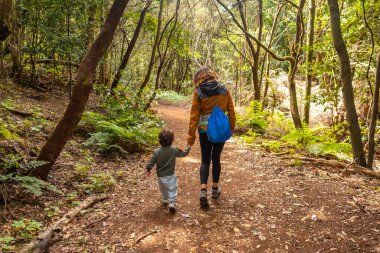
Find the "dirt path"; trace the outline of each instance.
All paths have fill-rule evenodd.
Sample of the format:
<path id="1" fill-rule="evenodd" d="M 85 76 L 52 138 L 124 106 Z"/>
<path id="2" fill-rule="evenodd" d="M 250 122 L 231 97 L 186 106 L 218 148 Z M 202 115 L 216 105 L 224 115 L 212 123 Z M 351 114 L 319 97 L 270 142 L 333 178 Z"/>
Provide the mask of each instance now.
<path id="1" fill-rule="evenodd" d="M 104 168 L 113 168 L 124 169 L 125 173 L 112 196 L 110 201 L 100 204 L 73 223 L 65 232 L 65 240 L 55 246 L 53 252 L 380 252 L 380 195 L 376 190 L 379 183 L 357 176 L 343 177 L 336 173 L 328 173 L 324 170 L 304 165 L 290 166 L 283 161 L 258 151 L 251 151 L 233 141 L 226 144 L 222 157 L 221 187 L 223 192 L 219 201 L 211 201 L 210 209 L 206 211 L 200 209 L 198 197 L 199 193 L 198 171 L 200 155 L 199 143 L 196 142 L 189 156 L 178 160 L 177 171 L 179 182 L 178 207 L 176 215 L 170 215 L 160 204 L 160 195 L 155 177 L 145 180 L 143 168 L 145 161 L 117 161 L 106 164 Z M 175 132 L 176 138 L 175 146 L 185 147 L 188 122 L 189 109 L 167 105 L 161 105 L 157 107 L 160 116 L 167 122 L 167 126 Z"/>

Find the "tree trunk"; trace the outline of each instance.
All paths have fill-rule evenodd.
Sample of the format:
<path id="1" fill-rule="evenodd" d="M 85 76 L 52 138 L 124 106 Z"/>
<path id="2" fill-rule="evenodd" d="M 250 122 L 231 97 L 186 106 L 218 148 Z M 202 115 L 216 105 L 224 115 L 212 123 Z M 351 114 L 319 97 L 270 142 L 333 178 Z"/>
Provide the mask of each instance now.
<path id="1" fill-rule="evenodd" d="M 299 6 L 297 6 L 298 12 L 296 24 L 296 33 L 294 43 L 293 45 L 290 45 L 290 49 L 292 56 L 295 61 L 291 63 L 290 69 L 288 73 L 288 79 L 290 102 L 290 108 L 293 121 L 296 128 L 302 128 L 302 123 L 301 118 L 299 112 L 297 97 L 295 78 L 302 49 L 303 36 L 304 32 L 303 21 L 302 11 L 306 0 L 301 0 Z"/>
<path id="2" fill-rule="evenodd" d="M 268 57 L 268 59 L 266 71 L 266 75 L 265 79 L 266 79 L 262 101 L 262 108 L 265 109 L 267 101 L 267 96 L 269 88 L 270 76 L 270 65 L 271 67 L 270 57 Z M 271 30 L 268 48 L 271 48 L 272 46 L 274 35 L 276 31 L 279 16 L 284 4 L 282 4 L 278 6 Z M 262 68 L 260 80 L 260 87 L 261 85 L 264 73 L 264 65 L 268 54 L 269 53 L 265 51 L 265 52 L 262 63 Z"/>
<path id="3" fill-rule="evenodd" d="M 379 111 L 378 110 L 379 99 L 380 79 L 380 51 L 377 58 L 376 80 L 373 97 L 372 108 L 373 108 L 371 120 L 371 125 L 370 125 L 368 141 L 369 142 L 368 149 L 368 157 L 367 168 L 372 169 L 375 151 L 375 143 L 376 145 L 374 138 L 376 130 L 376 125 Z"/>
<path id="4" fill-rule="evenodd" d="M 289 88 L 288 86 L 289 91 L 290 107 L 293 122 L 295 127 L 298 128 L 302 128 L 302 124 L 301 119 L 299 114 L 297 98 L 296 91 L 295 74 L 297 66 L 297 63 L 291 63 L 291 66 L 289 72 L 288 78 L 288 82 Z"/>
<path id="5" fill-rule="evenodd" d="M 121 78 L 122 74 L 122 73 L 127 65 L 132 52 L 141 30 L 148 9 L 152 2 L 152 0 L 149 0 L 146 4 L 142 11 L 141 11 L 138 23 L 135 30 L 132 38 L 123 57 L 122 61 L 118 69 L 110 88 L 111 92 L 114 88 L 116 88 Z"/>
<path id="6" fill-rule="evenodd" d="M 259 45 L 257 45 L 257 49 L 256 50 L 254 46 L 251 39 L 248 34 L 245 34 L 245 38 L 247 43 L 250 50 L 250 53 L 254 61 L 251 67 L 253 81 L 254 91 L 254 100 L 260 100 L 261 95 L 259 83 L 258 70 L 259 62 L 258 64 L 258 59 Z M 238 1 L 238 3 L 239 11 L 243 26 L 246 31 L 248 31 L 248 28 L 244 11 L 243 1 Z M 258 40 L 262 39 L 259 36 Z M 260 4 L 261 0 L 259 0 Z"/>
<path id="7" fill-rule="evenodd" d="M 80 66 L 73 91 L 72 98 L 62 118 L 38 155 L 37 160 L 49 162 L 47 164 L 42 166 L 31 172 L 32 175 L 40 178 L 46 180 L 52 167 L 65 145 L 72 135 L 75 128 L 79 122 L 84 111 L 90 92 L 92 89 L 92 80 L 95 74 L 96 68 L 100 60 L 110 45 L 114 36 L 115 31 L 126 7 L 129 0 L 115 0 L 112 6 L 101 30 L 100 33 L 82 60 Z"/>
<path id="8" fill-rule="evenodd" d="M 86 32 L 87 30 L 86 39 L 86 43 L 85 47 L 87 51 L 88 50 L 93 42 L 94 41 L 95 33 L 95 19 L 96 15 L 97 7 L 96 1 L 90 1 L 90 3 L 88 9 L 88 16 L 87 27 Z"/>
<path id="9" fill-rule="evenodd" d="M 261 84 L 259 76 L 260 55 L 260 50 L 261 48 L 257 43 L 257 48 L 256 53 L 254 57 L 254 67 L 255 71 L 253 73 L 252 71 L 253 77 L 253 81 L 258 90 L 258 96 L 254 99 L 260 101 L 261 97 Z M 258 9 L 259 21 L 259 25 L 258 40 L 262 40 L 263 20 L 263 0 L 258 0 Z M 261 72 L 263 72 L 263 69 L 261 69 Z"/>
<path id="10" fill-rule="evenodd" d="M 310 109 L 311 91 L 313 74 L 312 71 L 313 55 L 314 51 L 313 47 L 314 41 L 314 29 L 315 17 L 316 9 L 315 0 L 309 0 L 309 11 L 308 30 L 307 51 L 307 79 L 305 95 L 304 119 L 305 123 L 309 126 L 310 116 Z"/>
<path id="11" fill-rule="evenodd" d="M 177 26 L 178 17 L 178 13 L 180 5 L 180 0 L 177 0 L 176 9 L 174 16 L 167 22 L 161 34 L 158 46 L 159 60 L 159 64 L 156 75 L 154 92 L 144 109 L 145 112 L 150 106 L 156 96 L 158 90 L 160 85 L 160 77 L 164 66 L 166 61 L 166 56 L 168 51 L 169 45 Z M 160 45 L 161 43 L 166 30 L 169 26 L 173 20 L 174 18 L 174 24 L 168 35 L 163 55 L 161 55 L 160 50 Z M 170 57 L 169 60 L 167 61 L 170 61 Z"/>
<path id="12" fill-rule="evenodd" d="M 361 137 L 362 137 L 357 114 L 355 106 L 351 72 L 350 61 L 346 46 L 342 36 L 340 22 L 340 15 L 338 1 L 336 0 L 328 0 L 328 2 L 330 13 L 330 18 L 331 28 L 334 46 L 336 50 L 339 57 L 340 63 L 341 77 L 343 98 L 346 112 L 346 116 L 349 128 L 351 140 L 353 151 L 353 157 L 356 163 L 362 166 L 366 166 L 366 161 Z"/>
<path id="13" fill-rule="evenodd" d="M 147 72 L 145 78 L 138 91 L 137 95 L 139 98 L 141 94 L 148 83 L 150 78 L 153 67 L 155 60 L 155 56 L 157 48 L 159 41 L 160 34 L 161 30 L 162 18 L 163 6 L 164 0 L 160 1 L 160 5 L 158 17 L 158 21 L 157 30 L 154 43 L 152 50 L 150 61 Z"/>
<path id="14" fill-rule="evenodd" d="M 12 16 L 12 9 L 14 4 L 13 0 L 0 0 L 0 41 L 4 41 L 10 34 L 11 33 L 10 28 L 10 23 L 9 25 L 11 14 Z"/>

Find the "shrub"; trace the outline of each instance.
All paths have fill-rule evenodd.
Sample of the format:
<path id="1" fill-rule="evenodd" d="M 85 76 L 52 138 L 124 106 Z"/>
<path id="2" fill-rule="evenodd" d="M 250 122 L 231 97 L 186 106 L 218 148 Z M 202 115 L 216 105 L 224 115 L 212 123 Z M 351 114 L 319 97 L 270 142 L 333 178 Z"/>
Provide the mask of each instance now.
<path id="1" fill-rule="evenodd" d="M 303 127 L 299 129 L 294 129 L 289 133 L 281 138 L 283 140 L 292 145 L 301 145 L 306 146 L 309 144 L 314 143 L 317 139 L 317 138 L 313 131 L 305 124 L 303 124 Z"/>
<path id="2" fill-rule="evenodd" d="M 91 193 L 101 193 L 106 192 L 113 188 L 113 187 L 116 183 L 115 179 L 114 178 L 111 173 L 107 173 L 103 172 L 101 173 L 97 173 L 92 175 L 88 178 L 90 182 L 81 184 L 80 187 L 84 189 L 86 192 Z"/>
<path id="3" fill-rule="evenodd" d="M 16 246 L 12 245 L 16 240 L 16 238 L 8 236 L 4 237 L 0 237 L 0 251 L 3 252 L 14 252 L 15 247 Z"/>
<path id="4" fill-rule="evenodd" d="M 181 102 L 189 100 L 189 97 L 178 93 L 174 91 L 170 90 L 172 91 L 159 91 L 156 97 L 157 100 L 161 100 L 171 102 Z"/>
<path id="5" fill-rule="evenodd" d="M 308 151 L 314 155 L 321 156 L 332 156 L 342 160 L 350 160 L 352 156 L 351 150 L 352 150 L 351 144 L 347 143 L 341 143 L 325 142 L 323 143 L 315 143 L 308 146 Z"/>
<path id="6" fill-rule="evenodd" d="M 135 109 L 131 102 L 124 98 L 116 98 L 109 95 L 101 105 L 101 108 L 106 112 L 103 114 L 92 112 L 85 112 L 81 124 L 87 126 L 90 132 L 90 138 L 86 140 L 85 145 L 95 147 L 98 152 L 102 154 L 122 154 L 128 152 L 141 152 L 148 148 L 151 144 L 156 143 L 159 127 L 163 125 L 157 118 L 147 113 Z"/>
<path id="7" fill-rule="evenodd" d="M 19 138 L 17 134 L 12 132 L 8 129 L 6 124 L 5 124 L 1 118 L 0 119 L 0 139 L 11 140 L 18 140 Z"/>
<path id="8" fill-rule="evenodd" d="M 34 177 L 18 175 L 12 171 L 17 170 L 21 170 L 24 174 L 29 171 L 42 165 L 46 164 L 46 162 L 38 161 L 24 162 L 22 156 L 10 153 L 6 154 L 4 158 L 0 158 L 0 168 L 3 168 L 3 175 L 0 175 L 0 184 L 14 184 L 16 183 L 21 185 L 25 192 L 30 193 L 36 196 L 40 196 L 44 190 L 52 191 L 58 193 L 62 192 L 54 186 L 49 183 Z"/>
<path id="9" fill-rule="evenodd" d="M 26 219 L 20 219 L 22 220 L 17 220 L 12 223 L 12 228 L 14 228 L 16 235 L 17 238 L 22 240 L 25 241 L 33 239 L 42 228 L 42 223 L 39 222 L 34 220 Z"/>
<path id="10" fill-rule="evenodd" d="M 75 168 L 75 172 L 79 177 L 83 178 L 87 177 L 88 173 L 90 169 L 90 166 L 78 163 L 78 164 L 75 165 L 74 170 Z"/>
<path id="11" fill-rule="evenodd" d="M 262 110 L 262 105 L 259 101 L 253 100 L 249 105 L 247 109 L 247 111 L 242 120 L 244 124 L 245 125 L 253 131 L 261 134 L 265 133 L 266 130 L 268 126 L 267 119 L 269 115 L 269 113 L 265 111 Z M 238 123 L 241 124 L 241 122 Z"/>

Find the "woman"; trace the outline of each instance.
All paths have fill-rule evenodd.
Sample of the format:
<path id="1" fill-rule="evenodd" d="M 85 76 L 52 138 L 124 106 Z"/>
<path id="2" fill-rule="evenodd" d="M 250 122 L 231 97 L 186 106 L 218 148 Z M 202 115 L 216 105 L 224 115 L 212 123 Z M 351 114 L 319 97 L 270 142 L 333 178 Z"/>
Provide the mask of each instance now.
<path id="1" fill-rule="evenodd" d="M 216 73 L 207 68 L 201 68 L 195 73 L 193 81 L 195 88 L 193 96 L 190 118 L 189 129 L 188 146 L 192 146 L 196 140 L 195 133 L 198 128 L 202 160 L 200 170 L 200 179 L 201 183 L 200 202 L 201 206 L 208 206 L 207 191 L 207 186 L 210 164 L 212 160 L 212 177 L 213 181 L 211 193 L 212 198 L 219 198 L 221 191 L 219 187 L 219 180 L 221 169 L 221 165 L 220 161 L 221 155 L 225 142 L 213 143 L 208 140 L 207 130 L 208 120 L 213 109 L 216 105 L 225 112 L 227 111 L 232 132 L 234 131 L 236 119 L 231 95 L 225 86 L 218 83 Z"/>

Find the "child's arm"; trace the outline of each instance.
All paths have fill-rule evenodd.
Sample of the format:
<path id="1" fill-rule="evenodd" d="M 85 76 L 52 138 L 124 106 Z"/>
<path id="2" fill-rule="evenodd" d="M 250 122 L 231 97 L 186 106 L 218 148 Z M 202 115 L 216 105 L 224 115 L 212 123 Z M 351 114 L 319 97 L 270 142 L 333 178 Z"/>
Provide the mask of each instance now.
<path id="1" fill-rule="evenodd" d="M 150 175 L 152 169 L 156 163 L 157 161 L 157 155 L 155 151 L 152 156 L 148 162 L 146 166 L 147 174 Z"/>
<path id="2" fill-rule="evenodd" d="M 191 148 L 189 145 L 184 151 L 178 148 L 177 149 L 176 157 L 184 157 L 188 155 L 191 149 Z"/>

